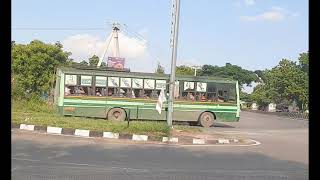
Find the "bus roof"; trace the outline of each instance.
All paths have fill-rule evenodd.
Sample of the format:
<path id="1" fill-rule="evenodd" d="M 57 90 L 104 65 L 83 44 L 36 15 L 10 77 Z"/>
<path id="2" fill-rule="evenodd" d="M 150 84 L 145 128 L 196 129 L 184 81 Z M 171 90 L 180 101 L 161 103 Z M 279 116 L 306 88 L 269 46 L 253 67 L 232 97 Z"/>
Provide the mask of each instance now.
<path id="1" fill-rule="evenodd" d="M 168 79 L 170 78 L 170 74 L 158 74 L 154 73 L 136 72 L 132 72 L 131 73 L 129 69 L 118 70 L 110 68 L 83 67 L 68 67 L 64 66 L 66 67 L 60 67 L 57 69 L 61 69 L 62 72 L 67 73 L 77 74 L 90 75 L 98 75 L 103 76 L 108 75 L 124 77 L 125 76 L 140 78 L 151 78 Z M 195 81 L 206 81 L 230 83 L 236 83 L 237 81 L 229 78 L 225 78 L 208 76 L 201 76 L 181 75 L 176 75 L 176 79 L 178 80 Z"/>

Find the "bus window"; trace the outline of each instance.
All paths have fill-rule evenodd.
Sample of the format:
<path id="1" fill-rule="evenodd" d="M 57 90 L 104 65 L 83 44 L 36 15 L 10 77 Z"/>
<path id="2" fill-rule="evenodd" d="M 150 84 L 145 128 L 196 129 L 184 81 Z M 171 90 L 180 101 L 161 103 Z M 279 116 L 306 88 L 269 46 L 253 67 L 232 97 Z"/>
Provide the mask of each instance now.
<path id="1" fill-rule="evenodd" d="M 207 101 L 206 94 L 206 93 L 197 92 L 196 95 L 195 100 L 197 101 L 201 101 L 202 102 Z"/>
<path id="2" fill-rule="evenodd" d="M 194 82 L 190 82 L 184 81 L 186 82 L 180 83 L 183 84 L 182 99 L 192 101 L 196 100 L 195 99 L 195 94 L 196 96 L 195 91 L 195 84 Z"/>
<path id="3" fill-rule="evenodd" d="M 207 93 L 207 97 L 208 101 L 215 102 L 217 101 L 217 92 L 216 92 L 217 90 L 216 83 L 212 82 L 208 82 L 207 84 L 208 86 Z"/>
<path id="4" fill-rule="evenodd" d="M 107 77 L 103 76 L 96 76 L 95 79 L 95 96 L 107 96 L 107 91 L 106 87 L 107 83 Z"/>
<path id="5" fill-rule="evenodd" d="M 89 96 L 93 95 L 96 93 L 92 92 L 93 90 L 91 86 L 92 86 L 92 76 L 88 76 L 82 75 L 80 77 L 80 86 L 76 87 L 76 94 L 80 95 Z"/>
<path id="6" fill-rule="evenodd" d="M 132 97 L 131 86 L 131 78 L 120 78 L 120 88 L 121 86 L 119 93 L 120 91 L 120 97 L 128 97 L 128 98 Z"/>
<path id="7" fill-rule="evenodd" d="M 119 97 L 120 95 L 120 89 L 118 88 L 119 86 L 119 77 L 108 77 L 108 96 L 112 96 Z"/>
<path id="8" fill-rule="evenodd" d="M 107 94 L 107 89 L 102 87 L 96 87 L 95 94 L 97 96 L 106 96 Z"/>
<path id="9" fill-rule="evenodd" d="M 65 96 L 75 95 L 75 93 L 74 86 L 65 86 Z"/>
<path id="10" fill-rule="evenodd" d="M 119 95 L 118 91 L 119 92 L 118 88 L 112 87 L 108 87 L 108 91 L 106 92 L 108 92 L 108 96 L 119 96 Z"/>
<path id="11" fill-rule="evenodd" d="M 218 101 L 221 102 L 229 102 L 236 101 L 236 93 L 235 84 L 227 83 L 219 83 L 218 86 Z"/>
<path id="12" fill-rule="evenodd" d="M 76 94 L 75 91 L 75 87 L 77 84 L 77 75 L 73 75 L 67 74 L 65 76 L 65 96 L 71 96 Z"/>
<path id="13" fill-rule="evenodd" d="M 132 98 L 137 98 L 142 97 L 140 96 L 144 93 L 142 92 L 143 86 L 143 79 L 132 78 L 132 91 L 131 89 L 132 93 L 131 91 L 132 95 Z"/>

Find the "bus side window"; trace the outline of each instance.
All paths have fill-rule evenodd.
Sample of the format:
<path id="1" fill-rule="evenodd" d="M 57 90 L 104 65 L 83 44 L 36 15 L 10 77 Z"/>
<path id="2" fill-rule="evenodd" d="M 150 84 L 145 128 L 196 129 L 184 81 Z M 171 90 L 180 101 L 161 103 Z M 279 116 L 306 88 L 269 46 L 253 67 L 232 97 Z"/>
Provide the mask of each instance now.
<path id="1" fill-rule="evenodd" d="M 75 95 L 75 87 L 73 86 L 65 86 L 65 96 L 70 96 Z"/>
<path id="2" fill-rule="evenodd" d="M 197 101 L 201 101 L 202 102 L 207 101 L 206 94 L 207 93 L 197 92 L 196 95 L 195 100 Z"/>
<path id="3" fill-rule="evenodd" d="M 108 90 L 108 96 L 117 96 L 118 92 L 117 94 L 117 88 L 111 87 L 109 87 Z"/>
<path id="4" fill-rule="evenodd" d="M 95 97 L 96 96 L 106 96 L 107 95 L 107 91 L 106 88 L 98 87 L 96 87 Z"/>

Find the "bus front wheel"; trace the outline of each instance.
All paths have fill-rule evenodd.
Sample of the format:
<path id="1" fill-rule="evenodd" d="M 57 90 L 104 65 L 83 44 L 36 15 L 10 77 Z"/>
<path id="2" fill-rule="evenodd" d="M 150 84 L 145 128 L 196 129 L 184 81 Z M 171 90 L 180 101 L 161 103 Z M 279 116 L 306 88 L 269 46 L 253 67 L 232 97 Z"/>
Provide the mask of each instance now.
<path id="1" fill-rule="evenodd" d="M 126 113 L 124 109 L 118 108 L 113 108 L 110 110 L 109 111 L 107 115 L 107 119 L 109 120 L 120 121 L 124 121 L 126 118 Z"/>
<path id="2" fill-rule="evenodd" d="M 214 117 L 212 113 L 208 112 L 205 112 L 201 114 L 199 120 L 200 125 L 203 127 L 211 127 L 213 125 L 214 121 Z"/>

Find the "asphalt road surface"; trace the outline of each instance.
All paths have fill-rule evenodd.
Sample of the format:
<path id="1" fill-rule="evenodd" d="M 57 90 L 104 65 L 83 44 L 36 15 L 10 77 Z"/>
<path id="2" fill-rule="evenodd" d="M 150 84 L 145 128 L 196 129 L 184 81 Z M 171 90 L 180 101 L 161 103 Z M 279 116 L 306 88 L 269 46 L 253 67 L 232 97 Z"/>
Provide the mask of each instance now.
<path id="1" fill-rule="evenodd" d="M 106 141 L 102 139 L 51 135 L 47 135 L 19 130 L 13 130 L 12 135 L 12 179 L 23 180 L 42 180 L 46 179 L 54 180 L 58 179 L 69 180 L 107 180 L 125 180 L 130 179 L 141 180 L 145 179 L 160 180 L 168 179 L 177 180 L 213 180 L 217 179 L 234 180 L 238 179 L 245 180 L 254 180 L 259 179 L 267 180 L 308 179 L 308 121 L 294 120 L 267 115 L 247 112 L 242 112 L 240 122 L 234 123 L 216 123 L 215 127 L 204 129 L 207 133 L 223 133 L 250 138 L 259 141 L 262 145 L 241 147 L 233 146 L 220 146 L 192 147 L 157 145 L 150 144 L 146 145 Z"/>

